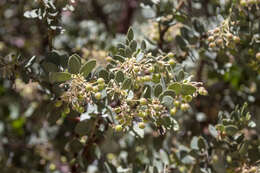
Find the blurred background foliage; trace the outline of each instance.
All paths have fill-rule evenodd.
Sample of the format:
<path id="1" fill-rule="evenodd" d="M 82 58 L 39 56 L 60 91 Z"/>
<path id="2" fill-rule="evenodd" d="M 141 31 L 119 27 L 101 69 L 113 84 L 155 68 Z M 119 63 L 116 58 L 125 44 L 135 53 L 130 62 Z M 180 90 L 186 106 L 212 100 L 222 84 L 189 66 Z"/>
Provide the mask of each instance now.
<path id="1" fill-rule="evenodd" d="M 216 172 L 221 173 L 246 172 L 257 172 L 260 155 L 260 114 L 260 74 L 260 59 L 256 56 L 260 49 L 259 43 L 260 23 L 259 0 L 252 3 L 235 0 L 86 0 L 58 0 L 54 1 L 46 0 L 0 0 L 0 140 L 0 172 L 53 172 L 57 173 L 76 172 L 187 172 Z M 115 51 L 117 43 L 124 41 L 125 35 L 131 25 L 134 30 L 136 41 L 141 42 L 144 38 L 147 43 L 147 48 L 155 54 L 159 52 L 174 52 L 177 61 L 183 64 L 188 72 L 194 76 L 195 81 L 203 82 L 205 87 L 208 91 L 208 96 L 200 96 L 191 102 L 192 109 L 187 112 L 181 112 L 176 115 L 180 128 L 177 132 L 169 131 L 162 133 L 156 129 L 149 127 L 137 137 L 131 133 L 119 133 L 110 128 L 99 133 L 91 145 L 84 146 L 86 138 L 78 136 L 74 131 L 77 122 L 72 118 L 76 116 L 73 112 L 68 117 L 62 116 L 59 110 L 54 108 L 54 93 L 56 88 L 47 82 L 42 67 L 46 59 L 54 63 L 65 64 L 64 59 L 74 53 L 79 54 L 85 62 L 89 59 L 96 59 L 98 64 L 105 66 L 108 53 Z M 215 128 L 209 130 L 209 124 L 223 123 L 220 114 L 234 111 L 236 105 L 242 106 L 244 102 L 248 102 L 248 109 L 256 125 L 242 126 L 238 128 L 248 141 L 247 151 L 238 156 L 234 155 L 241 147 L 239 142 L 227 141 L 216 140 L 212 134 Z M 240 39 L 238 43 L 225 44 L 220 41 L 215 43 L 220 45 L 210 45 L 210 31 L 222 25 L 224 20 L 228 22 L 229 31 Z M 194 143 L 203 145 L 197 149 Z M 87 148 L 87 155 L 83 153 L 83 148 Z M 219 31 L 214 38 L 220 37 Z M 41 18 L 45 10 L 47 15 Z M 90 121 L 89 126 L 93 125 Z"/>

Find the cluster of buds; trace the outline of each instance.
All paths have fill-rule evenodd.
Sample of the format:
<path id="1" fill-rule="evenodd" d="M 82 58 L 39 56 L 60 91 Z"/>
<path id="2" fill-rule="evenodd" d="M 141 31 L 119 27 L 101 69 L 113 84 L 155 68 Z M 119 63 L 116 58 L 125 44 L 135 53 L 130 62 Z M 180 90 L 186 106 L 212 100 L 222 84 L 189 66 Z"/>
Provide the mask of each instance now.
<path id="1" fill-rule="evenodd" d="M 72 109 L 82 114 L 85 110 L 84 106 L 88 103 L 93 103 L 93 98 L 97 99 L 95 100 L 100 100 L 102 96 L 101 92 L 105 87 L 105 82 L 103 78 L 96 79 L 98 80 L 92 83 L 88 82 L 87 82 L 83 76 L 79 74 L 72 74 L 72 79 L 60 85 L 60 87 L 64 87 L 65 91 L 58 101 L 56 103 L 56 107 L 60 107 L 65 102 L 67 106 L 65 107 L 64 112 L 66 114 L 70 113 L 69 104 L 72 108 Z"/>
<path id="2" fill-rule="evenodd" d="M 116 131 L 120 131 L 127 128 L 131 126 L 133 122 L 133 120 L 138 121 L 138 126 L 140 129 L 144 129 L 146 127 L 146 123 L 151 119 L 155 121 L 159 119 L 161 116 L 165 116 L 167 113 L 167 108 L 161 104 L 159 100 L 157 99 L 151 99 L 141 98 L 138 100 L 129 100 L 125 102 L 119 106 L 113 109 L 117 113 L 116 118 L 117 122 L 118 120 L 118 125 L 114 126 Z"/>
<path id="3" fill-rule="evenodd" d="M 208 33 L 209 35 L 208 39 L 209 43 L 209 47 L 212 48 L 218 47 L 219 48 L 223 48 L 226 46 L 228 47 L 237 43 L 240 43 L 240 39 L 236 34 L 232 33 L 230 29 L 232 25 L 234 25 L 237 23 L 235 22 L 231 22 L 230 23 L 229 18 L 228 18 L 222 22 L 220 26 L 214 29 L 209 31 Z"/>
<path id="4" fill-rule="evenodd" d="M 169 109 L 165 106 L 163 104 L 158 98 L 153 98 L 149 99 L 145 98 L 133 99 L 127 99 L 123 101 L 120 105 L 114 108 L 113 109 L 113 110 L 116 114 L 116 120 L 118 121 L 118 125 L 114 126 L 115 130 L 117 131 L 121 131 L 128 128 L 128 127 L 132 126 L 133 122 L 133 121 L 137 121 L 138 123 L 139 128 L 143 129 L 146 127 L 146 123 L 149 122 L 154 122 L 155 125 L 160 123 L 157 123 L 162 117 L 167 116 L 175 116 L 176 114 L 179 110 L 184 111 L 184 112 L 189 110 L 190 108 L 189 102 L 191 102 L 193 98 L 193 96 L 189 95 L 187 95 L 183 97 L 176 96 L 174 99 L 173 103 L 173 107 Z M 205 88 L 203 87 L 199 87 L 198 90 L 198 94 L 202 95 L 206 95 L 208 94 Z"/>
<path id="5" fill-rule="evenodd" d="M 107 58 L 107 61 L 111 62 L 115 62 L 117 65 L 110 71 L 117 71 L 119 70 L 129 77 L 134 78 L 136 79 L 137 83 L 149 82 L 150 81 L 155 78 L 160 78 L 160 73 L 164 71 L 164 69 L 168 66 L 175 66 L 176 64 L 173 53 L 169 53 L 165 56 L 159 56 L 154 59 L 150 57 L 152 57 L 151 53 L 144 55 L 144 58 L 138 61 L 136 57 L 126 58 L 124 62 L 122 62 L 114 60 L 110 57 Z M 156 70 L 155 67 L 159 67 Z"/>
<path id="6" fill-rule="evenodd" d="M 121 89 L 120 85 L 118 85 L 118 83 L 113 79 L 111 80 L 110 81 L 108 85 L 107 84 L 106 91 L 107 93 L 111 98 L 113 101 L 116 97 L 120 100 L 122 100 L 126 99 L 128 94 L 126 90 Z"/>

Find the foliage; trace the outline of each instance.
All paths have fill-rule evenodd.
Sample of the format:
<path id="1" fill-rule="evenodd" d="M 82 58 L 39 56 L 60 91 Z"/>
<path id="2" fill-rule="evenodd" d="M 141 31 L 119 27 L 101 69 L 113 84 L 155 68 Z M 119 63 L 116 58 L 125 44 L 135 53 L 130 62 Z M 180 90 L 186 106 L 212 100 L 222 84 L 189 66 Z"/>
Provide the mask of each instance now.
<path id="1" fill-rule="evenodd" d="M 260 59 L 259 36 L 260 25 L 259 16 L 260 0 L 229 0 L 225 1 L 203 0 L 190 1 L 186 0 L 127 0 L 123 1 L 111 0 L 104 1 L 98 0 L 80 1 L 70 0 L 12 1 L 2 0 L 0 4 L 1 27 L 0 32 L 0 138 L 0 167 L 3 172 L 73 172 L 144 172 L 223 173 L 247 173 L 260 172 L 259 100 L 259 85 Z"/>

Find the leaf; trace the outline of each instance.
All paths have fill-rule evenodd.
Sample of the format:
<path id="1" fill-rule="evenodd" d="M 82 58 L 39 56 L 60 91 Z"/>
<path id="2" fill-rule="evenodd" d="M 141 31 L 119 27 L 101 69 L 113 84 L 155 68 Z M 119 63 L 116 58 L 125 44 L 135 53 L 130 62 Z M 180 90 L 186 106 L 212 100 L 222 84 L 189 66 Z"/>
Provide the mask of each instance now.
<path id="1" fill-rule="evenodd" d="M 119 53 L 117 54 L 123 57 L 125 57 L 125 49 L 121 48 L 119 48 L 117 53 Z"/>
<path id="2" fill-rule="evenodd" d="M 75 152 L 76 153 L 80 151 L 83 147 L 83 146 L 80 142 L 79 140 L 75 139 L 73 139 L 69 144 L 69 152 Z"/>
<path id="3" fill-rule="evenodd" d="M 87 77 L 95 67 L 96 65 L 96 60 L 90 60 L 86 62 L 80 69 L 80 73 L 85 77 Z"/>
<path id="4" fill-rule="evenodd" d="M 146 44 L 145 40 L 142 40 L 141 45 L 141 49 L 144 50 L 146 49 Z"/>
<path id="5" fill-rule="evenodd" d="M 249 145 L 247 142 L 243 142 L 245 143 L 241 144 L 241 146 L 239 150 L 239 153 L 243 156 L 247 153 Z"/>
<path id="6" fill-rule="evenodd" d="M 174 100 L 171 96 L 165 95 L 167 96 L 164 96 L 162 100 L 162 104 L 168 108 L 169 109 L 173 107 L 173 100 Z"/>
<path id="7" fill-rule="evenodd" d="M 195 158 L 191 157 L 193 156 L 187 155 L 184 157 L 183 157 L 181 161 L 183 162 L 181 163 L 188 164 L 194 164 L 195 162 Z"/>
<path id="8" fill-rule="evenodd" d="M 187 48 L 187 44 L 185 40 L 183 39 L 184 38 L 179 35 L 178 34 L 175 38 L 177 43 L 182 50 L 185 50 Z"/>
<path id="9" fill-rule="evenodd" d="M 125 90 L 123 89 L 130 89 L 132 84 L 132 82 L 130 78 L 128 78 L 124 80 L 122 85 L 121 88 L 121 89 Z"/>
<path id="10" fill-rule="evenodd" d="M 125 53 L 126 57 L 131 57 L 132 53 L 132 51 L 128 46 L 125 50 Z"/>
<path id="11" fill-rule="evenodd" d="M 182 86 L 181 93 L 183 95 L 191 95 L 196 92 L 196 87 L 193 86 L 188 84 L 182 84 L 181 88 Z"/>
<path id="12" fill-rule="evenodd" d="M 185 75 L 184 71 L 182 70 L 180 70 L 177 76 L 177 80 L 180 81 L 184 79 Z"/>
<path id="13" fill-rule="evenodd" d="M 174 131 L 178 131 L 180 128 L 178 121 L 177 122 L 174 118 L 173 120 L 173 129 Z"/>
<path id="14" fill-rule="evenodd" d="M 256 123 L 254 121 L 250 121 L 248 124 L 248 127 L 252 128 L 256 127 Z"/>
<path id="15" fill-rule="evenodd" d="M 130 43 L 130 47 L 133 52 L 136 51 L 137 46 L 137 42 L 134 40 L 133 39 Z"/>
<path id="16" fill-rule="evenodd" d="M 134 131 L 130 133 L 134 136 L 136 136 L 142 138 L 144 137 L 144 129 L 141 129 L 139 128 L 137 123 L 135 123 L 134 122 L 133 127 L 132 131 Z"/>
<path id="17" fill-rule="evenodd" d="M 28 68 L 28 67 L 32 66 L 36 59 L 36 56 L 34 56 L 31 58 L 30 59 L 24 67 L 24 68 Z"/>
<path id="18" fill-rule="evenodd" d="M 152 89 L 150 85 L 145 85 L 143 90 L 142 97 L 147 98 L 151 98 L 151 93 Z"/>
<path id="19" fill-rule="evenodd" d="M 124 81 L 124 73 L 121 71 L 117 71 L 119 72 L 116 72 L 115 76 L 115 80 L 119 83 Z"/>
<path id="20" fill-rule="evenodd" d="M 167 165 L 169 164 L 169 155 L 165 150 L 161 149 L 160 149 L 160 157 L 163 163 Z"/>
<path id="21" fill-rule="evenodd" d="M 117 171 L 116 167 L 109 163 L 110 162 L 105 162 L 104 165 L 106 171 L 104 172 L 111 173 L 117 173 Z"/>
<path id="22" fill-rule="evenodd" d="M 211 135 L 216 138 L 218 137 L 218 132 L 214 126 L 210 125 L 209 124 L 209 128 L 208 128 Z"/>
<path id="23" fill-rule="evenodd" d="M 103 69 L 101 69 L 98 74 L 99 78 L 103 78 L 107 84 L 108 80 L 109 82 L 109 72 L 107 70 Z"/>
<path id="24" fill-rule="evenodd" d="M 94 119 L 86 119 L 88 120 L 81 121 L 78 123 L 77 124 L 75 128 L 75 133 L 76 133 L 81 136 L 85 135 L 89 133 L 90 133 L 92 126 L 93 128 L 94 123 Z"/>
<path id="25" fill-rule="evenodd" d="M 71 74 L 66 72 L 51 72 L 49 78 L 50 82 L 53 83 L 60 82 L 64 82 L 71 79 Z"/>
<path id="26" fill-rule="evenodd" d="M 27 11 L 24 13 L 24 17 L 29 18 L 38 18 L 39 17 L 38 12 L 40 10 L 37 9 L 33 9 L 35 10 Z"/>
<path id="27" fill-rule="evenodd" d="M 190 37 L 192 37 L 190 32 L 191 32 L 188 28 L 184 26 L 185 27 L 180 28 L 181 36 L 186 39 L 189 40 Z"/>
<path id="28" fill-rule="evenodd" d="M 162 101 L 163 97 L 166 96 L 171 96 L 173 99 L 176 95 L 175 92 L 172 90 L 168 89 L 166 90 L 162 93 L 160 94 L 159 99 L 160 100 Z"/>
<path id="29" fill-rule="evenodd" d="M 201 33 L 205 32 L 205 30 L 203 24 L 197 19 L 196 18 L 193 22 L 194 27 L 197 32 Z"/>
<path id="30" fill-rule="evenodd" d="M 180 83 L 175 82 L 175 83 L 169 85 L 168 88 L 169 89 L 173 90 L 176 94 L 180 94 L 182 89 L 182 87 Z"/>
<path id="31" fill-rule="evenodd" d="M 118 49 L 122 48 L 123 50 L 125 47 L 125 45 L 121 43 L 118 43 L 117 46 Z"/>
<path id="32" fill-rule="evenodd" d="M 134 33 L 131 27 L 130 27 L 127 33 L 127 39 L 130 41 L 132 41 L 134 37 Z"/>
<path id="33" fill-rule="evenodd" d="M 192 95 L 195 91 L 196 93 L 196 87 L 193 86 L 188 84 L 183 84 L 176 82 L 171 84 L 168 86 L 168 90 L 169 89 L 173 90 L 176 94 L 188 95 Z"/>
<path id="34" fill-rule="evenodd" d="M 134 93 L 131 89 L 128 94 L 127 99 L 133 99 L 134 97 Z"/>
<path id="35" fill-rule="evenodd" d="M 198 143 L 198 137 L 196 136 L 194 136 L 191 141 L 190 148 L 194 150 L 199 150 Z"/>
<path id="36" fill-rule="evenodd" d="M 88 125 L 87 120 L 83 121 L 82 121 L 77 124 L 75 128 L 75 133 L 76 133 L 81 136 L 85 135 L 86 134 L 88 129 L 89 129 Z"/>
<path id="37" fill-rule="evenodd" d="M 58 72 L 58 67 L 54 64 L 50 62 L 44 62 L 43 61 L 42 66 L 46 72 Z"/>
<path id="38" fill-rule="evenodd" d="M 62 68 L 67 68 L 68 62 L 68 57 L 65 53 L 55 50 L 52 51 L 48 53 L 47 52 L 46 61 L 53 63 L 57 66 L 59 67 L 60 66 L 64 67 Z"/>
<path id="39" fill-rule="evenodd" d="M 207 146 L 206 141 L 201 135 L 199 138 L 198 136 L 198 145 L 199 149 L 206 149 Z"/>
<path id="40" fill-rule="evenodd" d="M 162 93 L 162 85 L 160 84 L 156 84 L 154 88 L 154 96 L 157 97 Z"/>
<path id="41" fill-rule="evenodd" d="M 115 55 L 112 57 L 116 60 L 121 61 L 119 62 L 124 62 L 125 60 L 125 58 L 123 56 L 119 55 Z"/>
<path id="42" fill-rule="evenodd" d="M 227 125 L 226 127 L 225 125 L 225 130 L 228 135 L 232 136 L 238 132 L 238 127 L 237 127 L 234 125 Z"/>
<path id="43" fill-rule="evenodd" d="M 183 15 L 179 14 L 175 14 L 174 16 L 174 20 L 175 18 L 178 22 L 185 23 L 183 22 L 187 21 L 187 17 Z"/>
<path id="44" fill-rule="evenodd" d="M 80 69 L 81 64 L 77 57 L 79 55 L 75 54 L 69 57 L 68 65 L 68 69 L 70 73 L 74 74 L 78 74 Z"/>

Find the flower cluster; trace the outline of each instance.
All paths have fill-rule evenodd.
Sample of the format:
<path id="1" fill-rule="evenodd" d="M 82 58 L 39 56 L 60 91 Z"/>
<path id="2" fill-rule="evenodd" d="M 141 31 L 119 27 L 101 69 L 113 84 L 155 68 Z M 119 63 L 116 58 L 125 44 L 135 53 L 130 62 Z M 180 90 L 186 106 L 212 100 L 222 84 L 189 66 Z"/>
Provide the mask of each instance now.
<path id="1" fill-rule="evenodd" d="M 114 126 L 116 131 L 122 131 L 120 130 L 126 129 L 132 125 L 133 121 L 137 121 L 138 123 L 139 128 L 143 129 L 146 125 L 145 124 L 149 122 L 153 122 L 155 126 L 161 126 L 160 121 L 161 121 L 163 117 L 172 116 L 176 115 L 176 114 L 179 110 L 184 111 L 188 111 L 190 108 L 189 102 L 191 102 L 193 97 L 192 95 L 188 95 L 183 97 L 179 96 L 176 96 L 172 102 L 172 106 L 171 107 L 167 107 L 164 103 L 165 102 L 161 101 L 157 98 L 153 98 L 147 99 L 142 97 L 138 99 L 126 99 L 122 101 L 120 105 L 114 108 L 113 109 L 113 110 L 116 114 L 116 120 L 118 121 L 118 125 Z M 198 89 L 198 93 L 195 93 L 194 96 L 198 94 L 205 95 L 207 95 L 207 92 L 204 87 L 199 87 Z"/>
<path id="2" fill-rule="evenodd" d="M 65 91 L 60 98 L 60 100 L 56 102 L 56 106 L 59 107 L 61 106 L 63 102 L 67 104 L 67 106 L 65 109 L 65 113 L 68 114 L 70 112 L 69 107 L 70 104 L 72 108 L 73 109 L 78 112 L 83 113 L 85 110 L 84 106 L 88 103 L 93 103 L 93 98 L 97 99 L 95 100 L 100 100 L 102 95 L 101 96 L 101 92 L 105 87 L 105 83 L 103 78 L 99 78 L 96 82 L 90 83 L 92 82 L 87 82 L 83 76 L 79 74 L 75 74 L 77 75 L 72 75 L 72 79 L 60 85 L 62 87 L 66 90 Z"/>
<path id="3" fill-rule="evenodd" d="M 230 22 L 229 18 L 228 18 L 222 22 L 220 26 L 214 29 L 209 31 L 208 33 L 209 35 L 208 39 L 209 43 L 209 47 L 212 48 L 218 47 L 221 48 L 228 47 L 233 45 L 237 43 L 240 43 L 240 39 L 236 32 L 231 31 L 232 26 L 236 24 L 236 22 Z"/>
<path id="4" fill-rule="evenodd" d="M 106 59 L 109 61 L 115 62 L 117 65 L 110 71 L 116 71 L 120 70 L 129 77 L 131 77 L 136 78 L 136 82 L 139 83 L 148 82 L 152 80 L 154 78 L 160 78 L 160 77 L 159 73 L 163 71 L 165 67 L 170 66 L 174 66 L 176 65 L 176 61 L 174 59 L 174 54 L 170 53 L 165 56 L 160 56 L 153 58 L 151 54 L 152 53 L 150 53 L 146 55 L 141 59 L 139 61 L 137 57 L 126 58 L 124 62 L 116 61 L 109 57 Z"/>

